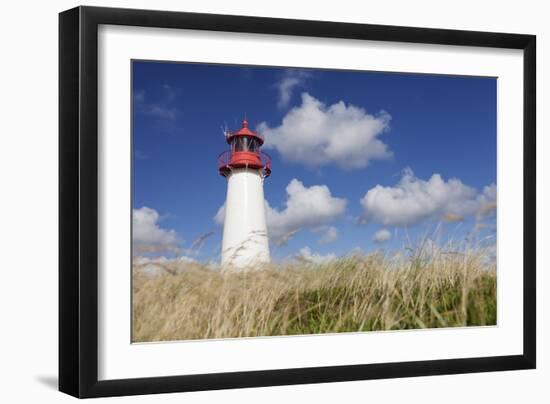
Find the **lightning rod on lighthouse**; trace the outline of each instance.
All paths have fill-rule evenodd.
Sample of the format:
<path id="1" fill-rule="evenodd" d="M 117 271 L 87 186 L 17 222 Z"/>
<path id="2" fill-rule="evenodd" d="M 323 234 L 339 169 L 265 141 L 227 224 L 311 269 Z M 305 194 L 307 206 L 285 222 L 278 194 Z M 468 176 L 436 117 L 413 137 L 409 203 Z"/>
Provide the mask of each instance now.
<path id="1" fill-rule="evenodd" d="M 269 156 L 260 150 L 264 142 L 262 135 L 249 129 L 246 117 L 240 130 L 232 132 L 226 131 L 225 136 L 230 148 L 218 157 L 218 172 L 227 179 L 227 190 L 221 257 L 221 264 L 224 271 L 233 269 L 256 268 L 270 261 L 269 242 L 267 230 L 263 185 L 264 181 L 271 173 L 271 160 Z"/>

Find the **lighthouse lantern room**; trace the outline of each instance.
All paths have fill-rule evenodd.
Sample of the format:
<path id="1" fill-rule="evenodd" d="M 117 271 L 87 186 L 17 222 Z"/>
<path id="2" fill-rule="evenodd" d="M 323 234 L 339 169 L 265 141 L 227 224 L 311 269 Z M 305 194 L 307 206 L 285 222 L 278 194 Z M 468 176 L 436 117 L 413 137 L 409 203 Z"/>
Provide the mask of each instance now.
<path id="1" fill-rule="evenodd" d="M 218 159 L 218 172 L 228 180 L 221 257 L 222 270 L 227 271 L 234 269 L 255 269 L 270 261 L 270 258 L 263 187 L 264 180 L 271 174 L 271 160 L 269 156 L 260 150 L 264 142 L 262 135 L 249 129 L 246 117 L 242 123 L 242 127 L 237 131 L 224 133 L 230 149 L 221 153 Z"/>

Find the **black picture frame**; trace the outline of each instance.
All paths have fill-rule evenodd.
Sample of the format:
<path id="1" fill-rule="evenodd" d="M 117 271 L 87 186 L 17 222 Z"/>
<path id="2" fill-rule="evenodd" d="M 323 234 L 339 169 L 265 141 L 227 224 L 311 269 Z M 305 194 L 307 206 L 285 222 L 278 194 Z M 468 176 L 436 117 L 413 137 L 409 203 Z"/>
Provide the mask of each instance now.
<path id="1" fill-rule="evenodd" d="M 59 390 L 79 398 L 300 384 L 510 370 L 536 368 L 536 86 L 536 36 L 526 35 L 314 21 L 160 11 L 85 7 L 77 7 L 59 14 Z M 523 354 L 519 355 L 458 359 L 271 370 L 98 381 L 98 372 L 98 83 L 98 28 L 99 24 L 236 32 L 383 41 L 518 49 L 523 50 L 524 70 L 523 109 L 524 169 L 523 290 Z"/>

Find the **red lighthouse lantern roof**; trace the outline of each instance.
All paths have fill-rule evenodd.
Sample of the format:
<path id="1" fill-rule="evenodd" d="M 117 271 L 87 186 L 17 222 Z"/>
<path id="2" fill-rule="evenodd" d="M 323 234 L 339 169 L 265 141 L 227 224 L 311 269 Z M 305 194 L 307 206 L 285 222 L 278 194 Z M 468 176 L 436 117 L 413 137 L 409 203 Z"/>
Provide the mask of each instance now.
<path id="1" fill-rule="evenodd" d="M 248 122 L 245 117 L 242 123 L 242 127 L 237 131 L 232 132 L 228 132 L 227 136 L 226 137 L 227 143 L 231 143 L 231 140 L 236 136 L 247 136 L 256 138 L 261 146 L 264 142 L 264 140 L 262 135 L 256 132 L 252 131 L 248 128 Z"/>

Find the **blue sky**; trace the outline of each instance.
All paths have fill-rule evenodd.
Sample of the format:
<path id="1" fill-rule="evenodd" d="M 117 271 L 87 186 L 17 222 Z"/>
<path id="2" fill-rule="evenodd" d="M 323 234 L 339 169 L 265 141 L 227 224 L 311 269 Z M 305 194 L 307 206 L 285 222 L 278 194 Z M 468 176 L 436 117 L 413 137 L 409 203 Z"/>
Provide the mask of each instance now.
<path id="1" fill-rule="evenodd" d="M 217 173 L 216 157 L 228 147 L 221 132 L 225 124 L 231 130 L 238 129 L 245 113 L 252 128 L 260 129 L 266 137 L 265 151 L 273 157 L 273 174 L 266 180 L 264 189 L 268 205 L 268 230 L 274 238 L 270 244 L 275 260 L 302 254 L 317 254 L 321 257 L 339 256 L 358 248 L 366 252 L 379 248 L 389 250 L 402 248 L 408 238 L 416 239 L 434 231 L 439 224 L 440 238 L 462 239 L 478 224 L 485 236 L 495 233 L 496 153 L 496 78 L 487 78 L 310 69 L 300 69 L 134 61 L 132 67 L 134 245 L 140 245 L 139 254 L 167 255 L 186 254 L 200 260 L 218 260 L 222 228 L 214 218 L 225 200 L 226 180 Z"/>

